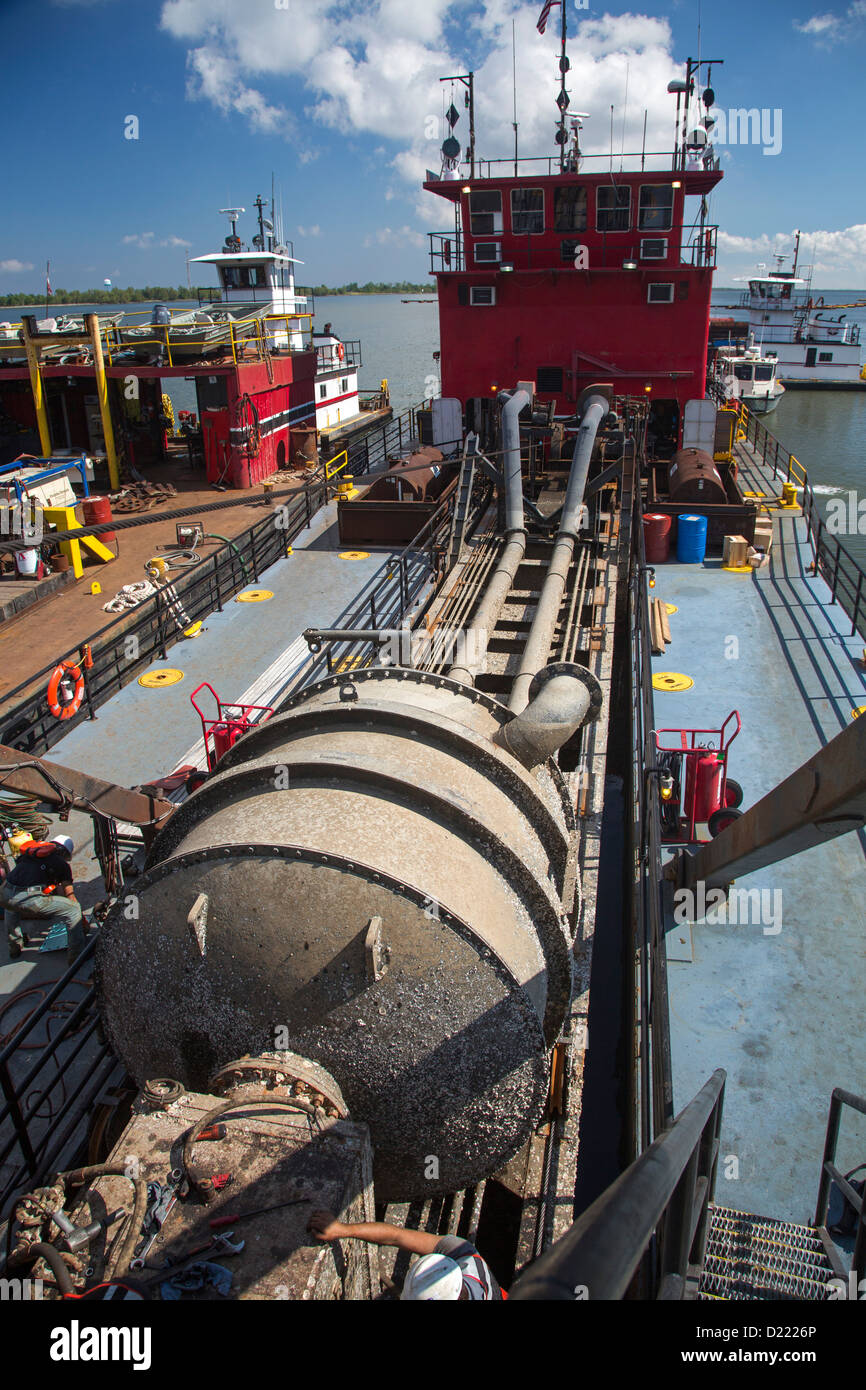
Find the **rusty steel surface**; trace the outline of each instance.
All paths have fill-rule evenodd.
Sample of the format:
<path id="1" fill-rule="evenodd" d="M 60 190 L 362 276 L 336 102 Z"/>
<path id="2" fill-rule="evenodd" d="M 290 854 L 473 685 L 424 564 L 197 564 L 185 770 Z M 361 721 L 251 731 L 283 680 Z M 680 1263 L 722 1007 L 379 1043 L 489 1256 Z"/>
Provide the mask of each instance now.
<path id="1" fill-rule="evenodd" d="M 671 460 L 668 470 L 668 490 L 670 502 L 678 504 L 705 503 L 727 504 L 728 498 L 723 481 L 711 455 L 695 448 L 679 450 Z"/>
<path id="2" fill-rule="evenodd" d="M 0 770 L 3 774 L 3 785 L 6 790 L 28 796 L 37 795 L 41 801 L 54 806 L 69 806 L 77 810 L 95 811 L 102 815 L 134 824 L 149 826 L 169 815 L 174 808 L 173 804 L 156 796 L 123 787 L 66 767 L 43 758 L 39 759 L 15 749 L 0 745 Z"/>
<path id="3" fill-rule="evenodd" d="M 103 931 L 99 949 L 99 986 L 109 1035 L 134 1076 L 172 1075 L 197 1088 L 234 1057 L 281 1045 L 325 1067 L 337 1081 L 353 1116 L 371 1126 L 377 1195 L 384 1200 L 455 1190 L 482 1177 L 513 1155 L 543 1112 L 549 1077 L 548 1053 L 571 1001 L 571 912 L 574 899 L 574 821 L 553 763 L 530 772 L 492 739 L 509 715 L 497 702 L 453 681 L 398 669 L 372 669 L 312 686 L 235 746 L 212 778 L 180 808 L 156 840 L 145 875 L 137 881 L 138 921 L 115 908 Z M 202 894 L 207 900 L 206 920 L 193 931 L 187 916 Z"/>
<path id="4" fill-rule="evenodd" d="M 245 1087 L 230 1098 L 238 1103 L 223 1118 L 225 1138 L 192 1145 L 193 1166 L 200 1172 L 228 1173 L 231 1179 L 206 1206 L 192 1192 L 176 1201 L 146 1258 L 146 1267 L 132 1276 L 147 1281 L 156 1297 L 156 1277 L 168 1261 L 179 1266 L 215 1236 L 227 1235 L 231 1244 L 244 1246 L 236 1253 L 226 1253 L 217 1246 L 200 1255 L 232 1274 L 231 1298 L 245 1300 L 369 1300 L 379 1294 L 377 1250 L 358 1240 L 338 1245 L 315 1241 L 305 1229 L 312 1209 L 328 1209 L 349 1223 L 375 1219 L 367 1127 L 352 1120 L 330 1118 L 320 1111 L 312 1125 L 307 1114 L 272 1102 L 289 1098 L 288 1088 L 278 1085 L 266 1093 Z M 221 1100 L 217 1095 L 187 1091 L 165 1109 L 156 1111 L 137 1100 L 130 1122 L 115 1146 L 111 1161 L 127 1166 L 134 1155 L 139 1176 L 147 1182 L 164 1183 L 178 1161 L 184 1138 Z M 79 1225 L 130 1205 L 130 1183 L 122 1177 L 100 1177 L 77 1203 L 75 1218 Z M 102 1278 L 105 1240 L 102 1235 L 91 1248 L 95 1279 Z M 182 1301 L 223 1300 L 211 1285 L 198 1292 L 184 1292 Z M 245 1218 L 214 1230 L 209 1223 L 231 1214 Z"/>

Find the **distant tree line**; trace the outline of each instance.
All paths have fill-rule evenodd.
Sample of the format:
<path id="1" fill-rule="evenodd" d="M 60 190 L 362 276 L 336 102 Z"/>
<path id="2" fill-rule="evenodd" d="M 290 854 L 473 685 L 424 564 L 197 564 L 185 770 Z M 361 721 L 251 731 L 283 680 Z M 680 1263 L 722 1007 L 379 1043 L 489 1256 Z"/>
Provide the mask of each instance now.
<path id="1" fill-rule="evenodd" d="M 174 301 L 198 298 L 198 290 L 185 287 L 145 286 L 144 288 L 118 287 L 91 289 L 84 291 L 68 290 L 58 287 L 46 302 L 45 291 L 21 292 L 0 296 L 0 306 L 20 306 L 44 304 L 52 305 L 97 304 L 114 304 L 156 301 Z M 362 285 L 353 282 L 339 287 L 320 285 L 312 287 L 312 293 L 318 296 L 354 294 L 398 293 L 418 293 L 431 291 L 430 283 L 399 282 L 395 283 L 371 282 Z"/>

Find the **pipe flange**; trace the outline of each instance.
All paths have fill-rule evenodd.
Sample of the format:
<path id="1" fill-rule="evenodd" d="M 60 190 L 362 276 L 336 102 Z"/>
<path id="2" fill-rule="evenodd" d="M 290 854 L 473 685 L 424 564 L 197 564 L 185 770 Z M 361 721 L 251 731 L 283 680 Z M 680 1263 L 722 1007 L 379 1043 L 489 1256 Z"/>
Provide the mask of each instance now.
<path id="1" fill-rule="evenodd" d="M 145 1101 L 152 1110 L 165 1111 L 185 1093 L 185 1088 L 183 1084 L 171 1078 L 152 1078 L 145 1081 L 142 1094 Z"/>
<path id="2" fill-rule="evenodd" d="M 293 1095 L 318 1109 L 324 1109 L 331 1118 L 348 1118 L 349 1112 L 341 1090 L 328 1071 L 309 1059 L 288 1051 L 244 1057 L 228 1063 L 212 1076 L 208 1084 L 209 1091 L 216 1095 L 229 1095 L 240 1087 L 258 1083 L 265 1088 L 284 1087 Z"/>
<path id="3" fill-rule="evenodd" d="M 579 680 L 585 687 L 589 696 L 589 707 L 584 724 L 593 722 L 598 719 L 603 705 L 603 692 L 601 684 L 593 673 L 587 668 L 577 663 L 559 662 L 542 667 L 535 675 L 529 687 L 528 702 L 532 701 L 549 681 L 557 676 L 567 676 Z"/>

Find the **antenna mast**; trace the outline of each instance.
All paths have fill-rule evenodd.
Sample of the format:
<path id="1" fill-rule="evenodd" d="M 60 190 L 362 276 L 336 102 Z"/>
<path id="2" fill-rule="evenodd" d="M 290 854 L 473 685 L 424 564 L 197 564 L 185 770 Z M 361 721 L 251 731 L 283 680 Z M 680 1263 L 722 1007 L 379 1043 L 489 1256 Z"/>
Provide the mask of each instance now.
<path id="1" fill-rule="evenodd" d="M 518 177 L 518 137 L 517 104 L 516 65 L 516 51 L 515 20 L 512 18 L 512 45 L 513 67 L 513 120 L 514 142 L 514 176 Z"/>
<path id="2" fill-rule="evenodd" d="M 567 25 L 566 16 L 567 0 L 563 0 L 560 6 L 561 14 L 561 54 L 559 62 L 561 78 L 560 92 L 557 103 L 560 109 L 560 118 L 557 139 L 560 149 L 560 172 L 564 172 L 566 160 L 566 112 L 570 101 L 566 91 L 566 76 L 570 66 L 566 51 Z"/>

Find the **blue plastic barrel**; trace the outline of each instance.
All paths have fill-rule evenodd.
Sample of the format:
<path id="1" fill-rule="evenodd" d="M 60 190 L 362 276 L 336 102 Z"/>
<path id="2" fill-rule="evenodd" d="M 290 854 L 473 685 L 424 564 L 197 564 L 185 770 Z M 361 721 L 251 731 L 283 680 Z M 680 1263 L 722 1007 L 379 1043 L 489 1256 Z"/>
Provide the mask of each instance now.
<path id="1" fill-rule="evenodd" d="M 677 560 L 682 563 L 700 563 L 704 560 L 706 551 L 708 522 L 706 516 L 691 514 L 678 515 L 677 522 Z"/>

